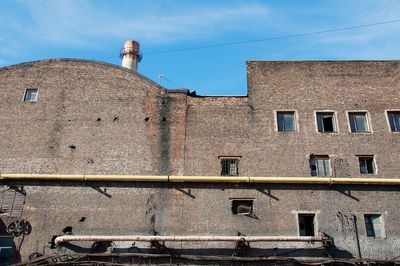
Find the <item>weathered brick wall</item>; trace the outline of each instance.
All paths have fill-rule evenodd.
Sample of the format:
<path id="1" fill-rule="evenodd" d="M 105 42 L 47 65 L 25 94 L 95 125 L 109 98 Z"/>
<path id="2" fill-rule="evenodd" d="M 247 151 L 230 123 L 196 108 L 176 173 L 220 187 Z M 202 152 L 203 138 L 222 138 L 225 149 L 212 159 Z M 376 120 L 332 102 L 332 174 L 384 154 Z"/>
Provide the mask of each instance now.
<path id="1" fill-rule="evenodd" d="M 182 172 L 181 162 L 172 162 L 168 160 L 181 160 L 181 155 L 178 151 L 181 147 L 181 135 L 175 134 L 180 139 L 177 143 L 170 132 L 171 128 L 184 128 L 184 120 L 185 108 L 180 106 L 179 101 L 186 105 L 185 100 L 167 95 L 158 85 L 140 75 L 124 69 L 105 64 L 68 60 L 51 60 L 20 65 L 0 69 L 0 97 L 2 101 L 0 108 L 0 122 L 2 126 L 0 133 L 0 146 L 1 150 L 0 171 L 17 173 L 114 174 L 170 174 L 172 164 L 176 173 Z M 22 98 L 26 88 L 38 88 L 38 102 L 23 102 Z M 179 145 L 176 149 L 170 145 Z M 171 148 L 173 154 L 169 156 Z"/>
<path id="2" fill-rule="evenodd" d="M 330 155 L 337 176 L 359 176 L 356 154 L 375 154 L 378 173 L 373 177 L 400 177 L 399 156 L 400 134 L 388 132 L 385 109 L 400 109 L 399 84 L 400 70 L 398 62 L 248 62 L 249 81 L 249 97 L 192 97 L 185 90 L 166 91 L 143 76 L 121 68 L 101 63 L 73 60 L 50 60 L 18 65 L 0 69 L 0 150 L 0 173 L 17 173 L 184 175 L 221 175 L 220 156 L 240 156 L 239 175 L 266 176 L 310 176 L 309 159 L 310 154 Z M 53 235 L 60 234 L 64 227 L 71 226 L 74 234 L 113 235 L 143 234 L 184 235 L 235 235 L 239 232 L 245 235 L 299 235 L 297 212 L 312 212 L 316 214 L 316 231 L 321 230 L 334 238 L 337 256 L 357 256 L 359 244 L 362 256 L 374 258 L 394 258 L 400 246 L 398 223 L 399 188 L 394 187 L 278 185 L 246 184 L 202 184 L 33 182 L 14 181 L 1 184 L 2 192 L 10 185 L 22 185 L 27 194 L 22 217 L 32 224 L 32 232 L 24 238 L 20 251 L 25 261 L 32 252 L 42 252 Z M 324 256 L 323 252 L 315 249 L 319 244 L 268 243 L 252 245 L 252 255 L 312 256 Z M 179 254 L 232 254 L 233 243 L 177 243 L 168 245 L 177 249 Z M 367 110 L 371 116 L 372 134 L 353 134 L 349 132 L 346 110 Z M 332 134 L 317 134 L 314 114 L 315 110 L 335 110 L 337 114 L 339 132 Z M 297 110 L 298 132 L 276 133 L 275 110 Z M 365 213 L 381 213 L 386 235 L 384 239 L 367 237 L 363 217 Z M 254 199 L 254 217 L 232 215 L 231 198 Z M 38 88 L 39 94 L 37 103 L 21 102 L 25 88 Z M 77 247 L 55 250 L 59 252 L 69 251 L 92 252 L 79 242 Z M 127 251 L 133 243 L 115 243 L 123 251 Z M 12 219 L 3 214 L 2 220 L 7 223 Z M 21 238 L 16 240 L 17 247 Z"/>
<path id="3" fill-rule="evenodd" d="M 237 98 L 238 103 L 232 105 L 233 97 L 189 99 L 186 147 L 186 174 L 202 173 L 209 175 L 220 175 L 219 155 L 242 156 L 240 163 L 240 175 L 267 176 L 310 176 L 309 158 L 310 154 L 319 155 L 329 155 L 338 176 L 360 176 L 357 155 L 374 155 L 377 168 L 377 177 L 400 177 L 399 158 L 400 134 L 390 132 L 385 111 L 392 109 L 400 110 L 400 63 L 396 61 L 350 61 L 270 62 L 250 61 L 248 66 L 249 99 Z M 338 133 L 317 133 L 315 111 L 329 110 L 337 112 Z M 350 133 L 347 111 L 368 111 L 372 133 Z M 296 111 L 298 132 L 276 132 L 276 112 L 281 110 Z"/>

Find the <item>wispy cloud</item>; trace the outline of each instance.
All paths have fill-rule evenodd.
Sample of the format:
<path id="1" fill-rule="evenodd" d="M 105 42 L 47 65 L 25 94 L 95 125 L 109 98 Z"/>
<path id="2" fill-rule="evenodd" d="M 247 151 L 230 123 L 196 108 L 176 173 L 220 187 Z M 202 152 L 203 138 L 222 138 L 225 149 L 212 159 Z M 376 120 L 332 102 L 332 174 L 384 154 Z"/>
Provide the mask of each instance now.
<path id="1" fill-rule="evenodd" d="M 256 23 L 261 17 L 266 18 L 268 13 L 267 7 L 260 4 L 235 4 L 222 6 L 214 5 L 206 5 L 193 7 L 189 5 L 183 5 L 181 9 L 177 10 L 166 7 L 164 9 L 142 10 L 133 8 L 131 12 L 121 11 L 119 7 L 113 9 L 100 5 L 96 5 L 89 1 L 69 1 L 65 0 L 53 1 L 37 1 L 21 2 L 19 3 L 29 10 L 32 23 L 28 29 L 24 29 L 32 39 L 42 39 L 54 43 L 67 43 L 71 45 L 88 45 L 93 42 L 93 37 L 104 38 L 124 38 L 132 36 L 148 43 L 170 43 L 185 39 L 190 39 L 214 35 L 224 31 L 235 30 L 249 30 L 252 23 Z"/>

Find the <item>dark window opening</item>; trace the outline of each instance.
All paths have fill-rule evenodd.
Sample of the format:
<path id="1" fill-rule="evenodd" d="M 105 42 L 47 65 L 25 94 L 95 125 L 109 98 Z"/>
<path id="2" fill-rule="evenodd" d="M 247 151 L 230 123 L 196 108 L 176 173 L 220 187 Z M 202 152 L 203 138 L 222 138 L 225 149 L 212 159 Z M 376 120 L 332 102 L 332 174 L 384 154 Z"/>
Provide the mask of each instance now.
<path id="1" fill-rule="evenodd" d="M 368 237 L 383 237 L 383 230 L 381 220 L 381 215 L 371 214 L 365 214 L 364 217 L 365 225 L 366 229 L 366 233 Z"/>
<path id="2" fill-rule="evenodd" d="M 277 112 L 278 131 L 280 132 L 289 131 L 294 131 L 296 130 L 295 123 L 295 112 L 291 111 L 292 112 L 288 112 L 284 111 L 286 112 Z"/>
<path id="3" fill-rule="evenodd" d="M 318 132 L 323 133 L 336 132 L 334 124 L 334 113 L 330 112 L 331 113 L 317 113 L 317 118 Z"/>
<path id="4" fill-rule="evenodd" d="M 235 199 L 233 200 L 232 201 L 232 213 L 236 215 L 250 215 L 253 211 L 253 200 Z"/>
<path id="5" fill-rule="evenodd" d="M 374 174 L 375 172 L 374 161 L 374 157 L 372 156 L 365 156 L 357 158 L 359 159 L 360 174 Z"/>
<path id="6" fill-rule="evenodd" d="M 314 221 L 315 214 L 299 214 L 298 216 L 299 228 L 299 232 L 300 236 L 315 236 Z"/>
<path id="7" fill-rule="evenodd" d="M 356 133 L 364 132 L 368 132 L 370 131 L 368 126 L 366 114 L 365 112 L 361 112 L 357 113 L 349 113 L 349 118 L 351 130 L 351 132 Z"/>
<path id="8" fill-rule="evenodd" d="M 221 176 L 238 176 L 239 174 L 238 163 L 239 165 L 239 159 L 227 158 L 223 159 L 221 159 Z"/>
<path id="9" fill-rule="evenodd" d="M 400 132 L 400 111 L 391 111 L 387 113 L 391 131 L 394 132 Z"/>

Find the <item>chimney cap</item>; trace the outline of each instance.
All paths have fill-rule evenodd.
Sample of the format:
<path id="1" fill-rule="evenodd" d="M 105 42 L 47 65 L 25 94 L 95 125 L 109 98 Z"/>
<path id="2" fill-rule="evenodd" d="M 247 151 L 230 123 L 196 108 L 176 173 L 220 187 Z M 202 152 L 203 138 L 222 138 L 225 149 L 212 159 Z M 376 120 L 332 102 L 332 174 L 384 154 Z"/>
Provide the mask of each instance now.
<path id="1" fill-rule="evenodd" d="M 138 62 L 141 62 L 143 56 L 140 50 L 140 43 L 134 40 L 126 40 L 123 47 L 120 52 L 120 56 L 121 60 L 124 56 L 124 55 L 131 54 L 136 55 L 138 59 Z"/>

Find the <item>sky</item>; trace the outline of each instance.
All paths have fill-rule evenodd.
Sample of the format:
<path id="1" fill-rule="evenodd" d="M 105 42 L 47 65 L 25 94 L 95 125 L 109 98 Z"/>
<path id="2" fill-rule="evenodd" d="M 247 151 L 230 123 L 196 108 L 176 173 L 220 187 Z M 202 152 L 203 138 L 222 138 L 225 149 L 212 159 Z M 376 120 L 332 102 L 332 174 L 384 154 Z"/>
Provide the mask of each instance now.
<path id="1" fill-rule="evenodd" d="M 53 58 L 73 58 L 88 59 L 120 65 L 119 53 L 125 40 L 132 39 L 140 42 L 143 59 L 139 66 L 139 72 L 168 89 L 186 88 L 200 95 L 247 95 L 246 60 L 354 60 L 377 59 L 400 59 L 400 22 L 335 31 L 329 30 L 400 20 L 400 0 L 285 0 L 246 1 L 168 0 L 163 1 L 81 0 L 0 0 L 0 67 L 30 61 Z M 322 31 L 330 32 L 286 38 L 275 38 Z M 234 45 L 214 46 L 228 43 L 241 43 Z M 265 41 L 246 42 L 261 39 Z"/>

